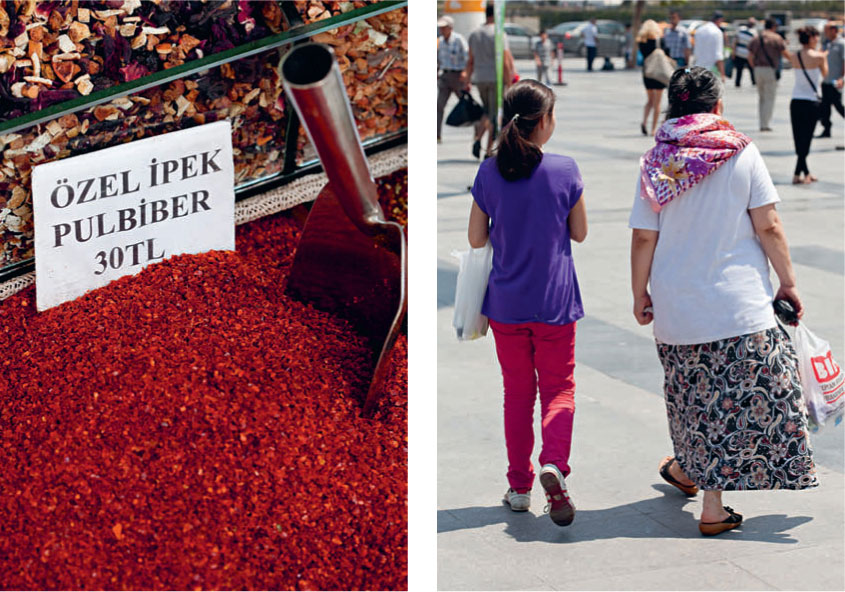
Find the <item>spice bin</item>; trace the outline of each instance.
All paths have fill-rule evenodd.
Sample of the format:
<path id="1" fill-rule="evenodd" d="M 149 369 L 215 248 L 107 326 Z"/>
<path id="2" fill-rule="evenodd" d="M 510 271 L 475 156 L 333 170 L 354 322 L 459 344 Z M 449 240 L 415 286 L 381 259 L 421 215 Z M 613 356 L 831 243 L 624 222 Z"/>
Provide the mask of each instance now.
<path id="1" fill-rule="evenodd" d="M 0 309 L 6 320 L 1 334 L 0 411 L 0 516 L 6 535 L 0 538 L 0 568 L 6 587 L 21 589 L 403 589 L 407 587 L 407 337 L 401 334 L 391 355 L 384 395 L 371 419 L 361 416 L 360 399 L 372 365 L 367 344 L 341 316 L 289 298 L 284 289 L 309 202 L 327 181 L 278 79 L 278 62 L 291 43 L 312 39 L 334 48 L 386 217 L 407 227 L 407 2 L 244 2 L 106 0 L 98 2 L 16 0 L 0 3 Z M 236 183 L 236 251 L 177 256 L 42 313 L 35 313 L 30 182 L 33 166 L 222 119 L 232 120 Z"/>
<path id="2" fill-rule="evenodd" d="M 341 318 L 285 296 L 284 285 L 301 229 L 298 208 L 237 227 L 238 251 L 177 256 L 42 313 L 36 313 L 32 285 L 0 303 L 4 321 L 0 347 L 15 354 L 4 358 L 0 375 L 0 465 L 0 516 L 5 532 L 0 539 L 0 572 L 9 589 L 203 589 L 394 590 L 407 588 L 407 338 L 400 334 L 390 360 L 385 391 L 372 420 L 362 417 L 358 397 L 365 392 L 372 361 L 368 345 Z M 406 172 L 399 171 L 378 179 L 381 203 L 397 207 L 405 195 Z"/>

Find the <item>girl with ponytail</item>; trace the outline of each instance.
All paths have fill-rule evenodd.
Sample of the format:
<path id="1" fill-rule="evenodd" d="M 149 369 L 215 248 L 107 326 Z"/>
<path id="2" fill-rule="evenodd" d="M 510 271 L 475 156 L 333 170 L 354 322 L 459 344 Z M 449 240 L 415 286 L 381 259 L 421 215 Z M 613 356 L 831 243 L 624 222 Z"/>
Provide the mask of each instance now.
<path id="1" fill-rule="evenodd" d="M 582 180 L 576 162 L 570 157 L 542 152 L 555 129 L 554 92 L 535 80 L 524 80 L 510 87 L 503 99 L 504 122 L 494 157 L 483 161 L 472 188 L 473 201 L 468 232 L 471 247 L 483 247 L 489 239 L 493 252 L 493 262 L 482 312 L 488 317 L 495 340 L 504 383 L 504 416 L 509 488 L 503 500 L 514 511 L 528 511 L 535 474 L 531 461 L 533 450 L 533 413 L 538 387 L 541 401 L 542 435 L 540 482 L 546 494 L 550 516 L 555 523 L 564 527 L 574 520 L 575 509 L 563 479 L 568 475 L 574 411 L 574 343 L 576 322 L 584 313 L 573 261 L 570 239 L 582 243 L 588 231 Z"/>

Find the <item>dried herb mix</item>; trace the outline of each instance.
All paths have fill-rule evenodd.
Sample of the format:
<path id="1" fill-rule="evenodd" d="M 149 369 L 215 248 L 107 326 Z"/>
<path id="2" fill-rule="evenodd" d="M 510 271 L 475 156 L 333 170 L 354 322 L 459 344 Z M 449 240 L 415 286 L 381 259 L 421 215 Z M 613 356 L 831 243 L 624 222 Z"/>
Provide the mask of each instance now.
<path id="1" fill-rule="evenodd" d="M 165 0 L 161 1 L 115 0 L 80 2 L 76 0 L 13 0 L 0 6 L 0 120 L 7 120 L 52 104 L 139 78 L 147 74 L 179 65 L 282 31 L 284 24 L 278 3 L 231 1 L 218 2 Z"/>
<path id="2" fill-rule="evenodd" d="M 0 267 L 32 257 L 34 244 L 31 198 L 31 173 L 34 166 L 58 159 L 82 154 L 135 140 L 230 118 L 233 125 L 233 145 L 236 184 L 281 172 L 284 163 L 282 158 L 286 121 L 284 96 L 276 68 L 280 57 L 278 49 L 266 52 L 165 84 L 31 128 L 24 132 L 0 136 L 0 150 L 4 150 L 0 171 Z"/>
<path id="3" fill-rule="evenodd" d="M 2 444 L 0 448 L 0 517 L 5 529 L 0 541 L 0 566 L 4 588 L 19 589 L 167 589 L 401 589 L 407 586 L 407 403 L 406 338 L 401 335 L 394 352 L 386 394 L 373 421 L 360 418 L 357 398 L 364 392 L 370 352 L 344 321 L 287 298 L 282 291 L 301 227 L 293 218 L 282 214 L 238 228 L 238 252 L 176 257 L 44 313 L 36 314 L 31 287 L 4 301 L 0 343 L 7 354 L 0 375 Z"/>

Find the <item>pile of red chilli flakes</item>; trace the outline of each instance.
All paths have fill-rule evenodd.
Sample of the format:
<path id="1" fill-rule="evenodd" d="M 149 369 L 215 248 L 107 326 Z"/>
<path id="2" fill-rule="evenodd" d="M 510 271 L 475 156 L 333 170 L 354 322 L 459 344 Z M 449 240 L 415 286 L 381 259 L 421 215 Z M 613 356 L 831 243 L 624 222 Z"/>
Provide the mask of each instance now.
<path id="1" fill-rule="evenodd" d="M 0 367 L 0 585 L 4 589 L 402 589 L 407 588 L 407 338 L 401 334 L 392 356 L 386 392 L 373 419 L 361 418 L 359 401 L 372 367 L 368 347 L 344 321 L 286 297 L 283 287 L 302 226 L 292 216 L 280 214 L 237 228 L 237 251 L 174 257 L 44 313 L 36 313 L 32 287 L 1 302 Z M 392 203 L 398 181 L 395 174 L 387 179 Z"/>

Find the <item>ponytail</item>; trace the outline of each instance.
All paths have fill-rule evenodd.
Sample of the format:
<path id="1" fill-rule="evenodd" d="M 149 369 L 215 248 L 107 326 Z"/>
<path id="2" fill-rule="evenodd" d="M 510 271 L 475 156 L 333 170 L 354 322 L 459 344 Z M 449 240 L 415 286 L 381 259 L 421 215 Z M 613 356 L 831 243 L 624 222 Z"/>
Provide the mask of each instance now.
<path id="1" fill-rule="evenodd" d="M 505 95 L 503 101 L 503 115 L 506 122 L 500 133 L 496 150 L 496 164 L 501 175 L 507 182 L 529 177 L 542 159 L 541 147 L 528 139 L 532 134 L 541 119 L 552 112 L 554 105 L 554 93 L 547 87 L 533 80 L 523 80 L 512 86 Z"/>

